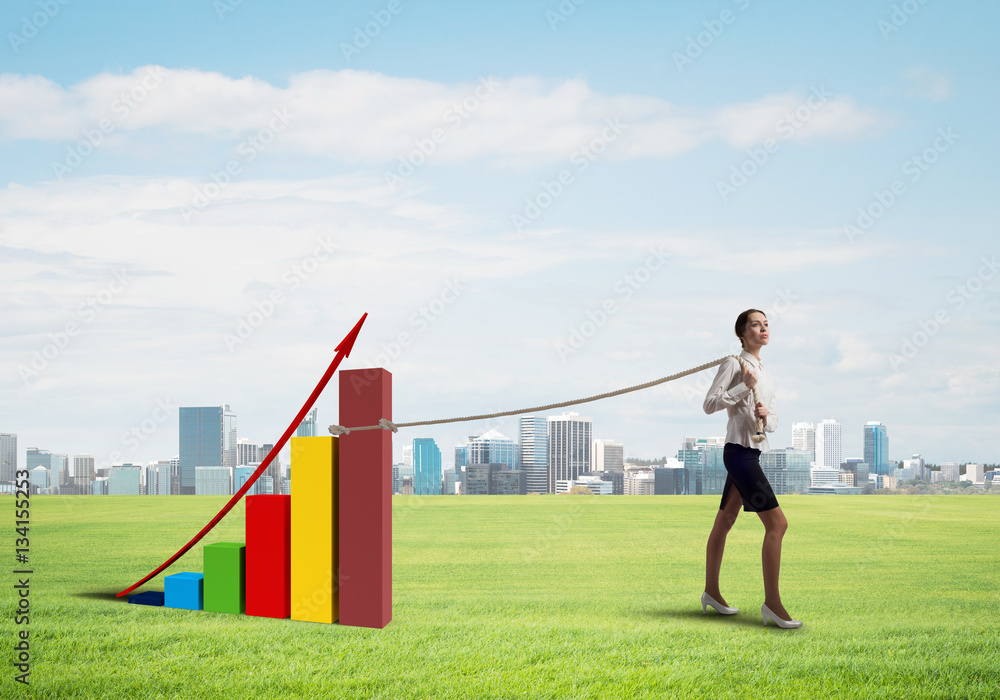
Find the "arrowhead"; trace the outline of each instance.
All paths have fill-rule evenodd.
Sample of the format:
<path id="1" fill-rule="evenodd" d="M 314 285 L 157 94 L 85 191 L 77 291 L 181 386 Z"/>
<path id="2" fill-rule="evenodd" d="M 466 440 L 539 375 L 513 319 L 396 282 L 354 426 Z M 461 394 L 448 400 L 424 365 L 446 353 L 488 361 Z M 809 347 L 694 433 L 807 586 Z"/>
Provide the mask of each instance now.
<path id="1" fill-rule="evenodd" d="M 356 325 L 340 343 L 335 349 L 339 353 L 343 347 L 344 356 L 348 358 L 362 326 L 367 316 L 365 312 Z"/>

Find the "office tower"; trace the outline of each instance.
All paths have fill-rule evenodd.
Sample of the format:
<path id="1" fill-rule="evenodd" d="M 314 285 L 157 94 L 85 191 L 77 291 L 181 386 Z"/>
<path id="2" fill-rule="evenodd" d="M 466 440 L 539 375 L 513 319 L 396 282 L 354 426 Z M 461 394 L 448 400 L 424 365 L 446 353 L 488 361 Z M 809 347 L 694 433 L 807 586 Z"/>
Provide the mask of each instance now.
<path id="1" fill-rule="evenodd" d="M 196 495 L 229 495 L 233 494 L 232 485 L 233 468 L 221 466 L 197 466 L 195 470 L 196 485 L 195 490 Z"/>
<path id="2" fill-rule="evenodd" d="M 236 466 L 242 466 L 261 462 L 261 457 L 259 456 L 260 450 L 260 445 L 245 438 L 238 438 L 237 443 L 237 462 Z"/>
<path id="3" fill-rule="evenodd" d="M 70 479 L 69 458 L 67 454 L 57 454 L 53 453 L 51 457 L 52 463 L 53 486 L 57 487 L 61 490 L 70 486 Z"/>
<path id="4" fill-rule="evenodd" d="M 238 466 L 233 469 L 232 493 L 235 494 L 250 478 L 255 470 L 255 466 L 248 466 Z M 262 493 L 259 489 L 265 480 L 263 476 L 249 488 L 245 495 L 257 495 Z"/>
<path id="5" fill-rule="evenodd" d="M 623 449 L 623 443 L 607 440 L 600 440 L 594 440 L 592 447 L 592 461 L 591 472 L 616 471 L 624 472 Z"/>
<path id="6" fill-rule="evenodd" d="M 624 495 L 655 495 L 655 475 L 653 470 L 642 470 L 644 471 L 631 472 L 624 477 Z"/>
<path id="7" fill-rule="evenodd" d="M 42 450 L 35 447 L 28 447 L 26 451 L 26 467 L 29 472 L 36 467 L 42 466 L 51 472 L 52 468 L 52 454 L 47 450 Z"/>
<path id="8" fill-rule="evenodd" d="M 282 489 L 282 467 L 280 459 L 280 454 L 276 454 L 271 463 L 262 475 L 258 481 L 269 480 L 272 484 L 268 487 L 262 487 L 260 493 L 279 494 L 285 493 Z M 273 448 L 273 444 L 265 443 L 260 446 L 258 453 L 259 461 L 262 463 L 270 453 Z M 269 488 L 272 490 L 263 490 Z M 288 477 L 290 480 L 290 473 Z"/>
<path id="9" fill-rule="evenodd" d="M 984 484 L 984 467 L 980 464 L 970 463 L 966 465 L 966 480 L 975 484 Z"/>
<path id="10" fill-rule="evenodd" d="M 816 436 L 815 440 L 816 456 L 815 462 L 817 466 L 839 469 L 842 459 L 842 425 L 832 419 L 825 419 L 816 426 Z"/>
<path id="11" fill-rule="evenodd" d="M 413 495 L 441 495 L 442 472 L 441 453 L 433 438 L 414 438 L 412 447 L 414 475 L 413 476 Z"/>
<path id="12" fill-rule="evenodd" d="M 467 452 L 466 445 L 456 445 L 455 449 L 454 464 L 454 473 L 456 474 L 458 482 L 462 480 L 462 468 L 466 466 L 467 462 Z"/>
<path id="13" fill-rule="evenodd" d="M 506 465 L 508 470 L 518 470 L 518 445 L 512 440 L 501 434 L 494 428 L 479 436 L 469 436 L 466 448 L 466 464 L 477 464 L 502 463 Z"/>
<path id="14" fill-rule="evenodd" d="M 160 460 L 162 461 L 153 462 L 146 466 L 145 471 L 145 495 L 170 495 L 171 491 L 171 460 Z"/>
<path id="15" fill-rule="evenodd" d="M 295 437 L 314 437 L 318 434 L 316 433 L 317 413 L 317 408 L 313 407 L 307 414 L 296 430 Z"/>
<path id="16" fill-rule="evenodd" d="M 792 493 L 806 493 L 811 485 L 811 478 L 810 465 L 813 457 L 809 450 L 800 450 L 793 448 L 784 448 L 762 452 L 759 459 L 761 467 L 775 494 L 780 495 Z"/>
<path id="17" fill-rule="evenodd" d="M 410 446 L 403 446 L 402 464 L 409 466 L 413 466 L 413 449 L 412 445 Z"/>
<path id="18" fill-rule="evenodd" d="M 590 451 L 592 439 L 592 419 L 588 417 L 580 417 L 577 412 L 564 412 L 560 417 L 546 417 L 548 433 L 548 491 L 555 494 L 555 481 L 560 480 L 575 480 L 582 474 L 586 473 L 590 470 L 591 460 Z"/>
<path id="19" fill-rule="evenodd" d="M 32 488 L 32 493 L 37 493 L 41 490 L 47 491 L 51 485 L 51 474 L 49 468 L 39 465 L 29 469 L 29 483 Z"/>
<path id="20" fill-rule="evenodd" d="M 870 481 L 869 476 L 873 471 L 870 465 L 864 459 L 858 458 L 848 458 L 841 464 L 840 473 L 848 473 L 853 475 L 853 485 L 864 488 Z"/>
<path id="21" fill-rule="evenodd" d="M 16 481 L 17 459 L 17 435 L 8 433 L 0 433 L 0 484 L 12 484 Z"/>
<path id="22" fill-rule="evenodd" d="M 236 414 L 227 403 L 221 406 L 201 407 L 179 407 L 179 456 L 180 486 L 182 494 L 192 494 L 196 493 L 195 468 L 215 466 L 236 467 L 237 457 Z"/>
<path id="23" fill-rule="evenodd" d="M 914 454 L 910 460 L 903 460 L 902 468 L 912 468 L 914 476 L 912 478 L 919 480 L 927 480 L 928 478 L 925 463 L 920 454 Z"/>
<path id="24" fill-rule="evenodd" d="M 92 455 L 81 454 L 73 456 L 73 474 L 74 490 L 76 494 L 83 495 L 87 495 L 92 494 L 92 483 L 96 477 L 95 468 L 95 457 Z"/>
<path id="25" fill-rule="evenodd" d="M 141 466 L 129 464 L 124 464 L 119 466 L 112 466 L 108 471 L 108 495 L 141 495 Z"/>
<path id="26" fill-rule="evenodd" d="M 723 459 L 723 454 L 725 441 L 724 437 L 703 438 L 685 437 L 677 454 L 677 459 L 683 464 L 686 474 L 685 482 L 686 486 L 685 494 L 716 494 L 721 495 L 727 476 Z"/>
<path id="27" fill-rule="evenodd" d="M 548 493 L 548 430 L 547 421 L 544 417 L 528 416 L 521 416 L 519 423 L 519 470 L 525 474 L 526 488 L 526 493 Z"/>
<path id="28" fill-rule="evenodd" d="M 881 475 L 889 474 L 895 470 L 895 464 L 890 464 L 888 458 L 888 444 L 887 429 L 885 425 L 877 421 L 868 421 L 864 427 L 864 461 L 872 469 L 873 473 Z"/>
<path id="29" fill-rule="evenodd" d="M 654 479 L 654 495 L 680 495 L 684 493 L 684 476 L 685 468 L 683 464 L 676 459 L 666 465 L 653 467 Z"/>
<path id="30" fill-rule="evenodd" d="M 959 463 L 949 462 L 942 462 L 940 465 L 940 476 L 939 480 L 943 481 L 956 482 L 960 481 L 960 467 Z"/>
<path id="31" fill-rule="evenodd" d="M 793 444 L 791 448 L 802 451 L 807 451 L 810 455 L 810 460 L 815 463 L 816 459 L 815 440 L 816 433 L 814 424 L 802 422 L 792 424 L 792 438 Z"/>

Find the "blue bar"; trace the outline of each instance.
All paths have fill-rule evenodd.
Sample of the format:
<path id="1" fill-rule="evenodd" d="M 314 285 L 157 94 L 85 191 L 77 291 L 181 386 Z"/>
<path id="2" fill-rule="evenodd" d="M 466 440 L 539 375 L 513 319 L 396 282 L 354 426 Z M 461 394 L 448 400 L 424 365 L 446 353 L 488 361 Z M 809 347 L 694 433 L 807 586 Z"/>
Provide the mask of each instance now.
<path id="1" fill-rule="evenodd" d="M 164 593 L 157 591 L 146 591 L 142 593 L 129 596 L 128 601 L 131 604 L 136 604 L 154 606 L 164 606 Z"/>
<path id="2" fill-rule="evenodd" d="M 203 592 L 204 578 L 203 573 L 182 572 L 164 577 L 165 592 L 165 607 L 193 610 L 202 610 L 204 598 Z"/>

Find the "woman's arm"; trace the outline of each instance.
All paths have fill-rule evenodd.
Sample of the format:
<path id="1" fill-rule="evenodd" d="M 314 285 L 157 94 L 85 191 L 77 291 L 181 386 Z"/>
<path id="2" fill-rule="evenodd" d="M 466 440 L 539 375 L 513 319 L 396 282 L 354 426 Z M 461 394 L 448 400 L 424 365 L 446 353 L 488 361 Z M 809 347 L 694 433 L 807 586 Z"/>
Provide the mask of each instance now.
<path id="1" fill-rule="evenodd" d="M 737 373 L 740 373 L 740 364 L 735 358 L 729 357 L 720 366 L 716 377 L 707 394 L 703 404 L 704 411 L 709 414 L 737 404 L 743 401 L 751 390 L 744 383 L 740 383 L 731 390 L 727 390 Z"/>

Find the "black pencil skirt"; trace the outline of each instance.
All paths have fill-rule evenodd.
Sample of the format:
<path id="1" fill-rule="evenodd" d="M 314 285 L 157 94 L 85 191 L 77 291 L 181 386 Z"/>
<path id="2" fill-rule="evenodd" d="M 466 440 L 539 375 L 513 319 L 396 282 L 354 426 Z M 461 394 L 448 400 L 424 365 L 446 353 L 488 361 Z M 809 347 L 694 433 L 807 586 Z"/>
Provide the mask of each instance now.
<path id="1" fill-rule="evenodd" d="M 760 512 L 778 507 L 778 502 L 771 486 L 760 466 L 759 461 L 760 449 L 748 448 L 738 444 L 727 442 L 724 447 L 723 458 L 727 476 L 720 504 L 720 511 L 723 507 L 731 484 L 735 486 L 740 494 L 745 512 Z"/>

